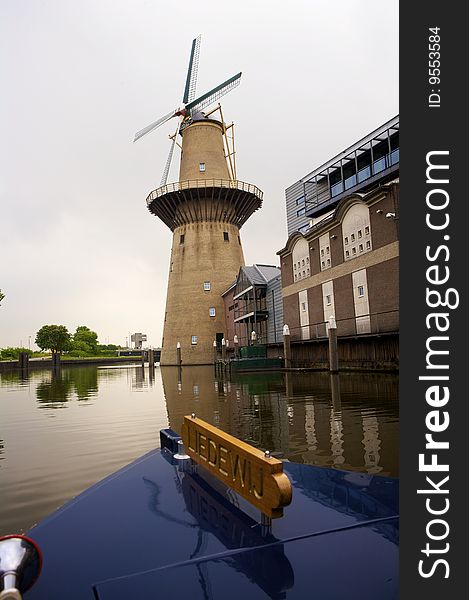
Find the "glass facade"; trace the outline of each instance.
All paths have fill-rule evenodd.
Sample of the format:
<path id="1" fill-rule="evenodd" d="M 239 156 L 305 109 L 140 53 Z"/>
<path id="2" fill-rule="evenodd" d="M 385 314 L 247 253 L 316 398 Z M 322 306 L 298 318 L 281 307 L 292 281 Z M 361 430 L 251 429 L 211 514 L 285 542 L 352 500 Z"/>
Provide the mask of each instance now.
<path id="1" fill-rule="evenodd" d="M 396 116 L 350 146 L 342 152 L 314 170 L 306 176 L 293 184 L 286 191 L 288 236 L 295 231 L 307 232 L 309 220 L 334 208 L 340 199 L 355 192 L 365 192 L 375 185 L 389 181 L 398 176 L 399 160 L 399 116 Z"/>

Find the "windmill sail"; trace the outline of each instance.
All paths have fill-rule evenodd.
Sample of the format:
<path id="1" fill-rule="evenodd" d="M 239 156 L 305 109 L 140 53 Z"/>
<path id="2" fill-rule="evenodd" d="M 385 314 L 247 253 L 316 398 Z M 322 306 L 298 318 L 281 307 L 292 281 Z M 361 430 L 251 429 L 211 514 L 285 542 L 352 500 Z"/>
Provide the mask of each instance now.
<path id="1" fill-rule="evenodd" d="M 172 142 L 164 170 L 161 181 L 160 186 L 166 185 L 171 165 L 174 149 L 176 142 L 177 137 L 179 130 L 179 121 L 176 130 L 174 134 Z"/>
<path id="2" fill-rule="evenodd" d="M 197 79 L 200 50 L 201 35 L 193 40 L 185 87 L 183 99 L 184 104 L 193 100 L 195 96 L 196 90 Z"/>
<path id="3" fill-rule="evenodd" d="M 218 86 L 214 88 L 205 94 L 188 103 L 185 108 L 192 114 L 199 111 L 213 103 L 233 89 L 239 85 L 242 72 L 239 73 Z"/>
<path id="4" fill-rule="evenodd" d="M 134 142 L 136 141 L 151 131 L 155 129 L 166 122 L 171 118 L 176 115 L 177 109 L 172 111 L 146 127 L 136 133 L 134 138 Z"/>

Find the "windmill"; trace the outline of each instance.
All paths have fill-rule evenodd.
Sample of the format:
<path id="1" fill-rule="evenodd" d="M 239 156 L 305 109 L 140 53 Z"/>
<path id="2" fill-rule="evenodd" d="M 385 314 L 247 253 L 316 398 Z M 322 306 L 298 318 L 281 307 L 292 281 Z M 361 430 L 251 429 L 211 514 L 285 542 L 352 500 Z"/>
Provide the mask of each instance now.
<path id="1" fill-rule="evenodd" d="M 222 294 L 232 283 L 244 262 L 240 229 L 253 213 L 261 207 L 263 194 L 255 185 L 237 180 L 234 156 L 234 126 L 225 124 L 220 104 L 216 107 L 211 106 L 240 83 L 241 72 L 196 98 L 196 88 L 201 36 L 193 40 L 181 107 L 175 109 L 136 133 L 135 141 L 173 118 L 177 119 L 177 124 L 160 186 L 148 195 L 146 201 L 148 210 L 162 221 L 171 231 L 173 237 L 169 269 L 160 365 L 198 364 L 209 364 L 213 362 L 213 344 L 216 339 L 227 339 L 224 301 Z M 181 149 L 178 182 L 167 183 L 168 176 L 176 143 Z"/>
<path id="2" fill-rule="evenodd" d="M 172 142 L 160 184 L 162 187 L 166 184 L 170 169 L 173 155 L 178 133 L 195 119 L 203 117 L 202 110 L 211 105 L 239 85 L 242 73 L 240 72 L 199 97 L 195 98 L 196 93 L 198 69 L 200 50 L 201 35 L 200 35 L 192 41 L 191 51 L 183 96 L 182 106 L 173 110 L 136 133 L 134 137 L 134 142 L 167 122 L 174 117 L 178 118 L 178 122 L 174 133 L 170 138 Z"/>

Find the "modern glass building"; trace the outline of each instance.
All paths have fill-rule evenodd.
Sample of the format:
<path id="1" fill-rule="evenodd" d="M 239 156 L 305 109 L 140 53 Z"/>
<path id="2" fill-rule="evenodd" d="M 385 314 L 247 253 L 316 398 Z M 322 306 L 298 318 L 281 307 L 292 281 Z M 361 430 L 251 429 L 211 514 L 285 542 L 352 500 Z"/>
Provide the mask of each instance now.
<path id="1" fill-rule="evenodd" d="M 396 116 L 299 180 L 286 189 L 286 201 L 288 236 L 297 231 L 305 234 L 324 214 L 333 210 L 343 198 L 355 193 L 365 193 L 382 183 L 395 179 L 399 171 L 399 116 Z"/>

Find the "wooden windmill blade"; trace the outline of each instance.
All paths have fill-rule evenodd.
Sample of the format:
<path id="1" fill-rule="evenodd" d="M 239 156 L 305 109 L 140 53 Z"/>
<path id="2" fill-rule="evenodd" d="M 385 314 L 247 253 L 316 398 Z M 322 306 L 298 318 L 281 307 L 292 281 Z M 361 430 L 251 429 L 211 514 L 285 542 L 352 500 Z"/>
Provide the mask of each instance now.
<path id="1" fill-rule="evenodd" d="M 133 141 L 136 141 L 148 133 L 152 131 L 160 126 L 176 115 L 179 109 L 175 109 L 169 113 L 159 119 L 146 127 L 136 133 Z"/>
<path id="2" fill-rule="evenodd" d="M 228 93 L 233 89 L 239 85 L 242 73 L 240 72 L 216 87 L 186 105 L 186 110 L 193 114 L 200 111 L 204 108 L 215 102 L 220 98 Z"/>
<path id="3" fill-rule="evenodd" d="M 183 99 L 183 103 L 186 104 L 194 99 L 196 91 L 197 80 L 200 51 L 201 35 L 193 40 L 187 75 Z"/>
<path id="4" fill-rule="evenodd" d="M 172 159 L 177 138 L 179 131 L 179 122 L 178 122 L 175 133 L 172 137 L 172 142 L 162 177 L 161 181 L 160 186 L 166 185 L 171 165 Z"/>

